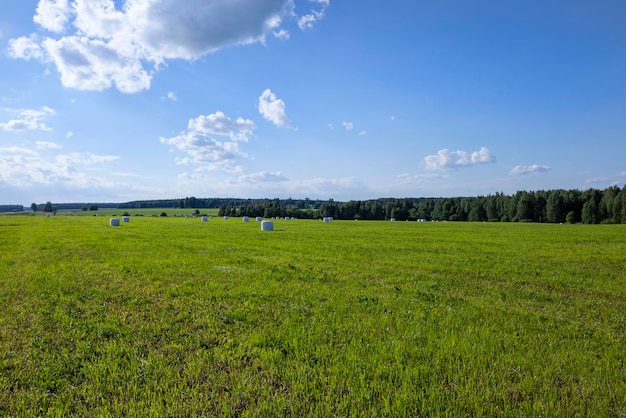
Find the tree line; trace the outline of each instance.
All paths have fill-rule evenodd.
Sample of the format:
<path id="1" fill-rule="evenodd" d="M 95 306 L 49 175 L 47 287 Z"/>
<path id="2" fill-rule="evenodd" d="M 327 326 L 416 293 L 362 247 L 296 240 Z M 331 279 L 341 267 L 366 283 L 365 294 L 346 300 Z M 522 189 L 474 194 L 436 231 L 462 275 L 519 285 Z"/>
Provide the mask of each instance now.
<path id="1" fill-rule="evenodd" d="M 591 188 L 583 191 L 558 189 L 554 190 L 519 191 L 512 195 L 500 193 L 474 197 L 402 198 L 381 198 L 377 199 L 341 201 L 312 199 L 255 199 L 186 197 L 182 199 L 146 200 L 115 204 L 106 203 L 74 204 L 31 204 L 32 211 L 49 211 L 68 208 L 80 208 L 87 210 L 110 207 L 121 209 L 152 208 L 188 208 L 192 209 L 219 208 L 219 216 L 282 217 L 293 217 L 303 219 L 316 219 L 327 217 L 344 220 L 385 220 L 412 221 L 421 219 L 429 221 L 547 222 L 552 223 L 626 223 L 626 187 L 611 186 L 603 190 Z M 5 205 L 7 210 L 24 209 L 19 207 Z"/>
<path id="2" fill-rule="evenodd" d="M 301 207 L 293 202 L 303 202 L 296 200 L 281 200 L 277 199 L 243 203 L 235 200 L 222 203 L 219 208 L 219 216 L 283 217 L 287 216 L 312 219 L 327 217 L 344 220 L 385 220 L 412 221 L 420 219 L 429 221 L 520 222 L 577 223 L 593 224 L 602 223 L 626 223 L 626 187 L 613 186 L 603 190 L 589 189 L 584 191 L 576 190 L 519 191 L 512 195 L 497 193 L 492 195 L 473 197 L 427 198 L 385 198 L 361 201 L 355 200 L 340 202 L 331 199 L 326 201 L 315 201 L 307 200 L 308 207 Z"/>

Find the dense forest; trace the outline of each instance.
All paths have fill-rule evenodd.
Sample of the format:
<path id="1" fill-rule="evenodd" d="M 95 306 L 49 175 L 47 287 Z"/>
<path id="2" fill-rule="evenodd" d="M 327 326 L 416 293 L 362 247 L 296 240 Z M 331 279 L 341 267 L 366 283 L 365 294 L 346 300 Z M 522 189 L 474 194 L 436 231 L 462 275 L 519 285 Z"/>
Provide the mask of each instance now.
<path id="1" fill-rule="evenodd" d="M 426 198 L 383 198 L 360 201 L 354 200 L 343 202 L 331 200 L 299 199 L 252 199 L 187 197 L 183 199 L 153 200 L 134 201 L 120 204 L 105 203 L 77 204 L 65 203 L 52 205 L 49 201 L 44 205 L 31 204 L 32 210 L 47 211 L 67 209 L 97 210 L 98 208 L 115 207 L 119 209 L 156 208 L 188 208 L 192 209 L 219 208 L 219 216 L 290 217 L 305 219 L 316 219 L 324 217 L 346 220 L 406 220 L 518 222 L 579 223 L 591 224 L 604 223 L 626 223 L 626 187 L 613 186 L 602 190 L 597 189 L 577 190 L 520 191 L 512 195 L 498 194 L 474 197 Z M 0 206 L 5 212 L 23 210 L 22 205 Z"/>
<path id="2" fill-rule="evenodd" d="M 325 201 L 279 200 L 246 201 L 234 200 L 220 204 L 220 216 L 250 216 L 312 218 L 331 217 L 338 219 L 384 220 L 393 218 L 399 221 L 410 220 L 463 221 L 576 223 L 580 222 L 588 224 L 605 223 L 626 223 L 626 189 L 615 186 L 603 190 L 591 189 L 583 191 L 576 190 L 522 191 L 510 196 L 500 193 L 493 195 L 473 197 L 383 199 L 360 201 L 336 202 L 332 200 Z"/>

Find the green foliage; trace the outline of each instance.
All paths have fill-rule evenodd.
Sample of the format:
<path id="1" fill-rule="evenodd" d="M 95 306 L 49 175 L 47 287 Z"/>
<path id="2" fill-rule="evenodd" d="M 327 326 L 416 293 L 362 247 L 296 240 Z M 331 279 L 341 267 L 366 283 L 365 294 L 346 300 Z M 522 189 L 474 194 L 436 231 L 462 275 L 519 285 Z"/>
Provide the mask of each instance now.
<path id="1" fill-rule="evenodd" d="M 568 213 L 573 212 L 576 222 L 591 223 L 626 223 L 626 189 L 613 186 L 603 190 L 589 189 L 582 192 L 578 190 L 520 191 L 510 196 L 499 193 L 492 195 L 473 197 L 423 198 L 384 198 L 362 201 L 353 200 L 346 202 L 303 199 L 278 199 L 194 198 L 129 202 L 120 204 L 55 204 L 56 209 L 65 210 L 88 207 L 90 211 L 112 208 L 140 211 L 159 210 L 165 208 L 174 212 L 192 208 L 195 214 L 201 213 L 199 208 L 209 208 L 216 211 L 218 216 L 243 217 L 294 217 L 300 219 L 320 219 L 327 216 L 340 220 L 387 220 L 393 218 L 400 221 L 408 220 L 413 221 L 420 219 L 444 221 L 536 222 L 563 223 Z M 20 204 L 18 211 L 24 210 Z"/>
<path id="2" fill-rule="evenodd" d="M 178 216 L 136 218 L 118 228 L 108 227 L 108 218 L 82 217 L 1 216 L 0 221 L 0 401 L 0 416 L 620 416 L 626 415 L 626 373 L 623 351 L 626 341 L 626 231 L 623 225 L 561 225 L 436 222 L 276 221 L 274 232 L 262 232 L 257 222 L 227 222 L 217 218 L 204 223 Z"/>

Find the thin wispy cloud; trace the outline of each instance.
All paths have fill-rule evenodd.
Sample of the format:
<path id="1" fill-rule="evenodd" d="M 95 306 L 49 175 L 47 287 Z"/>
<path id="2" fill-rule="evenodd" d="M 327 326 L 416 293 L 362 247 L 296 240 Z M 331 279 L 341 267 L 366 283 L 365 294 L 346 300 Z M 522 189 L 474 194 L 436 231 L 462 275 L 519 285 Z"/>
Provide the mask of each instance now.
<path id="1" fill-rule="evenodd" d="M 62 149 L 63 147 L 57 143 L 45 141 L 36 141 L 35 144 L 37 149 Z"/>
<path id="2" fill-rule="evenodd" d="M 50 116 L 55 114 L 54 110 L 46 106 L 45 106 L 40 109 L 24 109 L 20 110 L 14 109 L 7 109 L 7 111 L 16 114 L 16 118 L 0 124 L 0 129 L 7 131 L 22 131 L 31 130 L 52 131 L 52 128 L 46 124 L 46 119 Z"/>
<path id="3" fill-rule="evenodd" d="M 37 185 L 46 185 L 61 184 L 78 188 L 85 188 L 93 186 L 104 186 L 111 183 L 107 180 L 89 174 L 89 168 L 105 165 L 117 160 L 119 156 L 103 155 L 88 153 L 76 153 L 49 155 L 49 153 L 41 154 L 40 152 L 22 148 L 11 147 L 9 148 L 0 148 L 0 182 L 20 187 L 29 187 Z M 39 141 L 36 145 L 38 150 L 50 150 L 59 149 L 58 145 L 50 142 Z"/>
<path id="4" fill-rule="evenodd" d="M 298 20 L 298 25 L 301 30 L 305 30 L 313 28 L 315 24 L 325 17 L 326 10 L 330 4 L 330 0 L 309 0 L 314 3 L 321 7 L 317 9 L 311 9 L 309 13 L 300 17 Z"/>
<path id="5" fill-rule="evenodd" d="M 283 182 L 288 180 L 288 178 L 284 176 L 281 172 L 268 172 L 264 171 L 262 172 L 255 173 L 244 175 L 239 177 L 240 181 L 252 183 L 265 182 Z"/>
<path id="6" fill-rule="evenodd" d="M 543 165 L 533 164 L 531 165 L 518 165 L 511 169 L 509 174 L 513 176 L 521 176 L 533 174 L 538 173 L 544 173 L 550 171 L 551 169 L 550 167 Z"/>
<path id="7" fill-rule="evenodd" d="M 585 180 L 585 184 L 605 184 L 617 185 L 621 182 L 623 182 L 626 175 L 626 171 L 623 171 L 611 176 L 597 177 L 592 177 Z"/>

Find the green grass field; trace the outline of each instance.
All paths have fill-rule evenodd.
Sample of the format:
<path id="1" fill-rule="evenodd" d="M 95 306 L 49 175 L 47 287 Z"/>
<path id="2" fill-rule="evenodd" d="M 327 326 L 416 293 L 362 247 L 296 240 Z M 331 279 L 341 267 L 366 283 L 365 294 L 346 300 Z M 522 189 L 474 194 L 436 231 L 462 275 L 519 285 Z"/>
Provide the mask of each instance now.
<path id="1" fill-rule="evenodd" d="M 626 225 L 573 225 L 464 223 L 275 221 L 275 232 L 262 232 L 258 223 L 214 218 L 205 223 L 180 217 L 135 217 L 118 227 L 108 227 L 108 216 L 0 216 L 0 416 L 99 416 L 103 417 L 164 416 L 320 416 L 324 417 L 483 416 L 603 416 L 626 417 Z"/>

